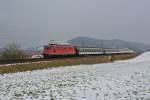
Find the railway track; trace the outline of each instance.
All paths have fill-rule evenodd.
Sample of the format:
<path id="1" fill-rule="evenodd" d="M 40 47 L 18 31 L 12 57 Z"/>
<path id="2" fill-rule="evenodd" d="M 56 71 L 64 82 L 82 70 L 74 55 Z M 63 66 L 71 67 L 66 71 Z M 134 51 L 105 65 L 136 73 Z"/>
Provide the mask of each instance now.
<path id="1" fill-rule="evenodd" d="M 46 61 L 46 59 L 14 59 L 12 60 L 0 60 L 0 65 L 9 64 L 22 63 L 35 62 L 42 61 Z M 48 59 L 47 58 L 47 60 L 48 60 Z"/>
<path id="2" fill-rule="evenodd" d="M 44 61 L 50 61 L 57 60 L 61 60 L 69 58 L 72 59 L 83 58 L 83 56 L 79 56 L 81 57 L 68 57 L 54 58 L 50 58 L 48 59 L 42 58 L 28 59 L 18 59 L 4 60 L 0 60 L 0 65 L 13 64 L 14 64 L 21 63 L 19 64 L 23 63 L 21 64 L 26 63 L 34 63 Z"/>

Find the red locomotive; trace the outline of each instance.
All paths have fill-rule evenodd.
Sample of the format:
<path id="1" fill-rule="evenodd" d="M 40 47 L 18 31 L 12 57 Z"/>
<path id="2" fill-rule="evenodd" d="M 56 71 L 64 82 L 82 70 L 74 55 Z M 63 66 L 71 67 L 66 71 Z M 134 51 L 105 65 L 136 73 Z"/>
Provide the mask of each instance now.
<path id="1" fill-rule="evenodd" d="M 69 56 L 76 55 L 76 51 L 77 53 L 75 46 L 67 45 L 52 44 L 51 44 L 44 46 L 44 48 L 43 52 L 44 58 L 55 57 L 65 56 Z"/>

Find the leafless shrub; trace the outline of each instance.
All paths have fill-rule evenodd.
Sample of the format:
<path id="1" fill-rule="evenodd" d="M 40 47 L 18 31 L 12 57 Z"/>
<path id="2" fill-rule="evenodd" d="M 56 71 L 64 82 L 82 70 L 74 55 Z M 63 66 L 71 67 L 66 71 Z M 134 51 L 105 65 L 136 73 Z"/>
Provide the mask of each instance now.
<path id="1" fill-rule="evenodd" d="M 22 59 L 26 58 L 27 55 L 26 54 L 23 50 L 20 49 L 20 45 L 13 43 L 11 43 L 9 44 L 3 48 L 1 52 L 0 53 L 0 59 L 4 60 L 3 59 L 5 60 L 14 59 Z"/>

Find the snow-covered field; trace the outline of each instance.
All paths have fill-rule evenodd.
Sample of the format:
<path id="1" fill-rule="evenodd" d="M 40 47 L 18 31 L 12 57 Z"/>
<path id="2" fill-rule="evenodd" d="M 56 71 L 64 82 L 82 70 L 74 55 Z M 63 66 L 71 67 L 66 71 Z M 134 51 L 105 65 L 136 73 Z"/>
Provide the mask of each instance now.
<path id="1" fill-rule="evenodd" d="M 0 75 L 0 100 L 150 100 L 150 52 L 147 52 L 142 55 L 132 60 L 115 62 L 116 63 L 111 63 L 91 65 L 87 65 L 71 66 L 58 68 L 41 70 L 29 72 L 26 72 L 10 74 Z"/>

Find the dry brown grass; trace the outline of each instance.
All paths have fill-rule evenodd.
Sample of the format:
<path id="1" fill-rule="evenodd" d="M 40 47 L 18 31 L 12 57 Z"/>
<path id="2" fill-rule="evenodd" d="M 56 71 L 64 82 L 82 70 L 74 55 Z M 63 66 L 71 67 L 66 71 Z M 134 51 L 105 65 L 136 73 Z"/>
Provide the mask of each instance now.
<path id="1" fill-rule="evenodd" d="M 30 71 L 40 69 L 50 68 L 55 67 L 66 66 L 73 65 L 88 64 L 94 64 L 103 63 L 110 62 L 118 60 L 123 60 L 132 58 L 138 56 L 135 54 L 123 54 L 119 55 L 119 54 L 117 55 L 109 55 L 97 56 L 87 57 L 74 59 L 72 58 L 67 58 L 62 60 L 58 60 L 46 62 L 35 63 L 25 64 L 6 66 L 1 66 L 0 69 L 0 74 L 11 73 L 19 72 Z"/>

